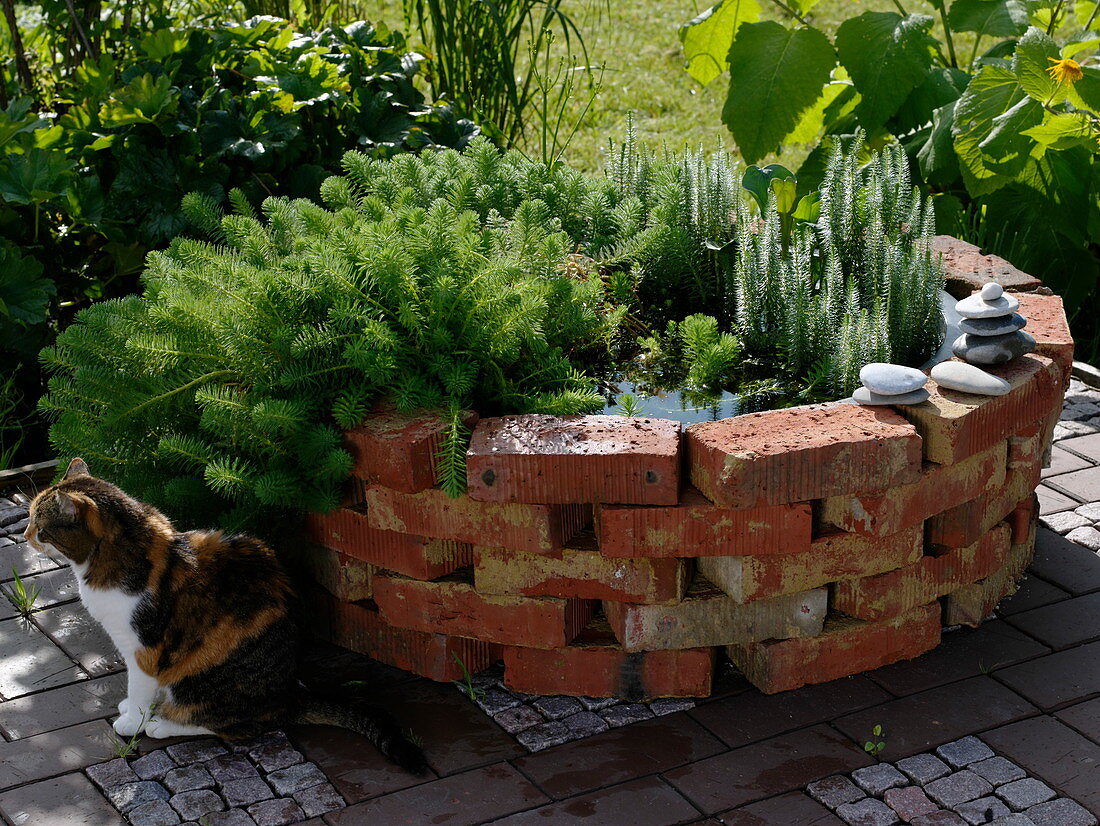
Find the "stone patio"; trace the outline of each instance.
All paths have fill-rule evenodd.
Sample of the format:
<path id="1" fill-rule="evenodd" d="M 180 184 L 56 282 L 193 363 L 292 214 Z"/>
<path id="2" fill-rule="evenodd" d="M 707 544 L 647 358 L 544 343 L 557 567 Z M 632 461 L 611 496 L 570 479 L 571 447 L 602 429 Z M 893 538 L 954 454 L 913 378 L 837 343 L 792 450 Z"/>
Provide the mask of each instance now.
<path id="1" fill-rule="evenodd" d="M 667 705 L 590 707 L 582 701 L 505 694 L 490 670 L 473 678 L 484 711 L 451 685 L 436 684 L 338 650 L 316 650 L 306 676 L 369 697 L 422 739 L 432 770 L 420 779 L 395 768 L 357 735 L 325 727 L 291 727 L 248 743 L 138 740 L 127 757 L 108 724 L 126 688 L 121 664 L 104 634 L 82 611 L 69 570 L 21 542 L 26 499 L 0 500 L 0 582 L 10 588 L 14 570 L 40 592 L 37 612 L 24 619 L 6 599 L 0 601 L 0 815 L 9 826 L 204 823 L 208 826 L 389 824 L 578 823 L 654 826 L 679 823 L 795 826 L 996 823 L 1006 826 L 1073 826 L 1097 823 L 1100 803 L 1100 392 L 1073 381 L 1040 492 L 1042 519 L 1035 560 L 1019 592 L 1000 605 L 996 617 L 976 630 L 955 630 L 927 655 L 851 678 L 770 696 L 755 691 L 728 665 L 717 678 L 713 696 L 689 709 Z M 562 720 L 587 721 L 562 736 Z M 870 739 L 883 744 L 874 757 L 862 748 Z M 535 735 L 553 729 L 558 739 Z"/>

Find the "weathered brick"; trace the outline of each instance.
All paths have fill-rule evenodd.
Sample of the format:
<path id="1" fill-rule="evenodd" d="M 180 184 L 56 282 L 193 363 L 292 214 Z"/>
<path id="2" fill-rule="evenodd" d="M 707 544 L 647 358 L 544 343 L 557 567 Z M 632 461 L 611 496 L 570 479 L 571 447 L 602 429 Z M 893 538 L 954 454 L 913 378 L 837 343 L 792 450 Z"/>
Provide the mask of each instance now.
<path id="1" fill-rule="evenodd" d="M 348 601 L 368 600 L 372 594 L 372 579 L 376 567 L 344 553 L 311 543 L 303 548 L 300 557 L 306 570 L 314 582 L 339 598 Z"/>
<path id="2" fill-rule="evenodd" d="M 617 642 L 606 621 L 596 620 L 570 646 L 549 650 L 509 647 L 504 650 L 505 684 L 513 690 L 531 694 L 594 697 L 616 697 L 636 701 L 665 697 L 707 696 L 710 692 L 716 648 L 652 651 L 627 653 Z"/>
<path id="3" fill-rule="evenodd" d="M 367 492 L 368 518 L 371 526 L 379 529 L 489 546 L 540 552 L 557 550 L 591 521 L 591 506 L 578 504 L 568 505 L 478 502 L 465 495 L 453 497 L 436 488 L 413 494 L 405 494 L 387 488 L 373 487 Z"/>
<path id="4" fill-rule="evenodd" d="M 989 576 L 1000 568 L 1009 554 L 1011 533 L 1010 525 L 1001 523 L 979 541 L 968 547 L 950 551 L 940 556 L 926 556 L 914 565 L 883 574 L 839 583 L 835 587 L 834 606 L 837 610 L 861 619 L 880 620 L 894 616 Z"/>
<path id="5" fill-rule="evenodd" d="M 938 553 L 951 548 L 963 547 L 972 544 L 1003 520 L 1017 518 L 1012 515 L 1025 503 L 1029 502 L 1040 479 L 1041 468 L 1039 463 L 1008 469 L 1003 483 L 999 488 L 968 502 L 932 516 L 925 523 L 926 542 L 931 552 Z"/>
<path id="6" fill-rule="evenodd" d="M 1044 356 L 1030 355 L 1015 359 L 1003 365 L 986 367 L 988 371 L 1008 381 L 1013 387 L 1007 394 L 999 396 L 981 396 L 942 388 L 931 381 L 928 386 L 930 398 L 919 405 L 898 406 L 898 412 L 911 422 L 923 439 L 924 455 L 927 460 L 941 464 L 953 464 L 982 451 L 1036 422 L 1045 420 L 1052 410 L 1061 405 L 1062 375 L 1060 366 Z"/>
<path id="7" fill-rule="evenodd" d="M 628 652 L 692 648 L 742 643 L 771 638 L 779 639 L 820 633 L 827 606 L 827 589 L 822 589 L 739 604 L 700 575 L 696 576 L 683 602 L 669 605 L 651 605 L 604 601 L 604 610 L 612 629 L 623 648 Z"/>
<path id="8" fill-rule="evenodd" d="M 557 648 L 568 644 L 592 618 L 597 603 L 578 599 L 537 598 L 517 596 L 494 596 L 478 594 L 469 580 L 460 574 L 439 580 L 426 582 L 393 576 L 377 576 L 374 585 L 375 599 L 383 618 L 392 625 L 420 631 L 474 638 L 493 643 L 536 648 Z"/>
<path id="9" fill-rule="evenodd" d="M 436 483 L 437 455 L 450 422 L 440 415 L 420 412 L 405 414 L 388 407 L 381 407 L 370 414 L 361 425 L 344 432 L 344 443 L 354 460 L 353 475 L 369 484 L 380 485 L 407 493 L 413 493 L 433 487 Z M 466 427 L 473 427 L 477 420 L 477 414 L 468 411 L 463 413 L 463 422 Z"/>
<path id="10" fill-rule="evenodd" d="M 820 520 L 845 530 L 880 536 L 894 534 L 923 521 L 933 515 L 1000 488 L 1005 481 L 1007 445 L 1004 441 L 979 454 L 952 465 L 925 464 L 923 472 L 916 481 L 877 492 L 834 496 L 822 500 L 819 515 Z"/>
<path id="11" fill-rule="evenodd" d="M 603 415 L 558 417 L 539 413 L 482 419 L 474 431 L 467 455 L 468 495 L 478 501 L 563 504 L 595 502 L 649 505 L 672 505 L 678 501 L 680 486 L 680 423 L 672 420 Z"/>
<path id="12" fill-rule="evenodd" d="M 1063 386 L 1067 388 L 1073 360 L 1074 344 L 1061 296 L 1055 295 L 1043 295 L 1032 293 L 1016 295 L 1020 302 L 1019 313 L 1027 319 L 1026 331 L 1036 340 L 1036 352 L 1053 360 L 1061 367 L 1065 382 Z"/>
<path id="13" fill-rule="evenodd" d="M 994 255 L 984 255 L 976 245 L 966 242 L 952 236 L 939 235 L 932 238 L 932 252 L 943 255 L 942 262 L 946 272 L 946 289 L 954 298 L 962 299 L 991 281 L 998 283 L 1006 290 L 1016 293 L 1035 290 L 1043 285 L 1040 280 L 1018 269 L 1004 259 Z M 1022 300 L 1025 295 L 1015 294 Z"/>
<path id="14" fill-rule="evenodd" d="M 664 507 L 641 507 L 614 505 L 600 505 L 595 508 L 595 524 L 602 554 L 615 557 L 696 557 L 722 555 L 745 555 L 782 554 L 808 550 L 812 527 L 811 506 L 807 503 L 766 506 L 738 510 L 716 505 L 694 488 L 689 487 L 682 492 L 679 505 Z"/>
<path id="15" fill-rule="evenodd" d="M 999 602 L 1017 590 L 1017 585 L 1034 555 L 1034 524 L 1032 521 L 1030 534 L 1020 543 L 1012 545 L 1002 566 L 984 579 L 957 589 L 947 595 L 944 601 L 944 625 L 966 625 L 977 628 L 990 614 Z"/>
<path id="16" fill-rule="evenodd" d="M 869 622 L 837 614 L 830 615 L 819 635 L 780 640 L 768 640 L 726 647 L 729 657 L 755 686 L 765 693 L 774 693 L 797 688 L 803 685 L 826 682 L 920 655 L 938 645 L 941 630 L 940 609 L 937 602 L 915 608 L 888 620 Z"/>
<path id="17" fill-rule="evenodd" d="M 383 619 L 376 608 L 368 603 L 348 603 L 319 592 L 311 592 L 306 599 L 319 635 L 335 644 L 366 655 L 385 663 L 437 681 L 460 680 L 464 675 L 456 655 L 471 673 L 487 667 L 500 658 L 500 648 L 490 642 L 393 627 Z"/>
<path id="18" fill-rule="evenodd" d="M 361 507 L 343 509 L 327 514 L 310 513 L 307 517 L 307 535 L 315 542 L 376 566 L 418 579 L 435 579 L 473 563 L 473 552 L 471 544 L 447 539 L 435 539 L 371 527 L 366 509 Z"/>
<path id="19" fill-rule="evenodd" d="M 481 594 L 568 597 L 650 603 L 677 601 L 684 596 L 691 570 L 691 561 L 675 558 L 610 558 L 602 555 L 593 535 L 583 533 L 560 551 L 542 554 L 498 548 L 476 548 L 475 581 L 476 590 Z"/>
<path id="20" fill-rule="evenodd" d="M 878 490 L 916 481 L 920 472 L 920 440 L 914 428 L 890 408 L 831 403 L 762 412 L 691 425 L 686 429 L 691 481 L 708 499 L 720 505 L 741 508 L 806 501 L 862 491 Z"/>
<path id="21" fill-rule="evenodd" d="M 761 598 L 810 590 L 828 583 L 878 574 L 916 563 L 923 556 L 923 530 L 917 525 L 892 536 L 873 537 L 847 532 L 833 532 L 820 536 L 812 542 L 810 550 L 798 553 L 761 556 L 720 556 L 701 558 L 697 561 L 699 571 L 737 602 L 747 602 Z"/>

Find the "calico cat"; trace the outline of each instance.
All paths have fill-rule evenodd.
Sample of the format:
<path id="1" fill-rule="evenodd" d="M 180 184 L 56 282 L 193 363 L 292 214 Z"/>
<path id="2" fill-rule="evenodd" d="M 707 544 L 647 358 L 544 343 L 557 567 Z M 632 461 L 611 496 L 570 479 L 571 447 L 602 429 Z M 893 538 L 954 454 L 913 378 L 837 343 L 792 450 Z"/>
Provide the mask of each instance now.
<path id="1" fill-rule="evenodd" d="M 212 531 L 177 532 L 163 513 L 130 497 L 112 483 L 93 477 L 84 461 L 72 460 L 62 480 L 35 496 L 24 536 L 33 547 L 51 546 L 70 560 L 83 604 L 107 631 L 127 664 L 128 696 L 119 706 L 120 717 L 113 723 L 116 733 L 128 737 L 143 731 L 152 738 L 212 734 L 231 739 L 252 736 L 287 722 L 325 723 L 348 728 L 367 736 L 384 754 L 403 767 L 420 774 L 425 768 L 424 754 L 384 714 L 362 707 L 310 697 L 296 679 L 299 632 L 292 617 L 294 595 L 289 578 L 271 550 L 255 538 Z"/>

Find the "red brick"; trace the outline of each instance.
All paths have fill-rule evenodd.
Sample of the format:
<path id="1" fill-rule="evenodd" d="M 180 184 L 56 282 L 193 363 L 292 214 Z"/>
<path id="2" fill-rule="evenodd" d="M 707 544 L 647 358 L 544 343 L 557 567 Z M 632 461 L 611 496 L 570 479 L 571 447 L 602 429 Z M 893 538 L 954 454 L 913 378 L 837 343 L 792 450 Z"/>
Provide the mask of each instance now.
<path id="1" fill-rule="evenodd" d="M 435 579 L 473 563 L 473 547 L 469 544 L 377 529 L 370 526 L 366 508 L 345 508 L 329 514 L 310 513 L 307 517 L 307 533 L 313 541 L 379 567 L 418 579 Z"/>
<path id="2" fill-rule="evenodd" d="M 613 557 L 700 557 L 705 556 L 783 554 L 809 549 L 812 525 L 811 506 L 807 503 L 767 506 L 738 510 L 716 505 L 690 486 L 682 493 L 679 505 L 667 507 L 639 507 L 603 504 L 595 509 L 595 522 L 602 554 Z"/>
<path id="3" fill-rule="evenodd" d="M 1001 487 L 971 501 L 929 518 L 925 524 L 927 549 L 932 553 L 937 554 L 945 550 L 971 545 L 994 527 L 997 523 L 1010 517 L 1021 504 L 1029 500 L 1040 480 L 1041 465 L 1037 462 L 1009 470 Z"/>
<path id="4" fill-rule="evenodd" d="M 349 603 L 313 593 L 307 600 L 320 634 L 332 643 L 366 655 L 385 663 L 437 681 L 450 681 L 462 679 L 464 675 L 456 656 L 471 674 L 483 669 L 500 659 L 501 647 L 487 642 L 393 627 L 382 618 L 376 608 L 367 603 Z"/>
<path id="5" fill-rule="evenodd" d="M 491 596 L 478 594 L 466 577 L 455 575 L 441 580 L 427 582 L 398 577 L 377 576 L 374 581 L 374 596 L 383 618 L 394 626 L 427 632 L 474 638 L 498 644 L 537 648 L 557 648 L 568 644 L 592 619 L 597 603 L 578 599 L 535 598 L 516 596 Z"/>
<path id="6" fill-rule="evenodd" d="M 806 591 L 833 582 L 869 576 L 914 564 L 923 556 L 923 530 L 917 525 L 889 537 L 870 537 L 855 533 L 839 532 L 824 535 L 814 540 L 809 551 L 783 555 L 714 557 L 700 558 L 697 563 L 702 574 L 738 602 L 749 602 L 761 598 Z"/>
<path id="7" fill-rule="evenodd" d="M 1042 281 L 1021 271 L 1004 259 L 994 255 L 983 255 L 977 246 L 950 236 L 940 235 L 932 239 L 933 252 L 942 254 L 947 276 L 945 289 L 956 298 L 964 298 L 990 281 L 995 281 L 1007 290 L 1018 291 L 1032 291 L 1042 286 Z M 1024 295 L 1016 295 L 1022 300 Z"/>
<path id="8" fill-rule="evenodd" d="M 727 647 L 727 653 L 733 662 L 758 689 L 767 694 L 790 690 L 806 685 L 826 682 L 918 656 L 939 644 L 941 629 L 941 611 L 937 602 L 915 608 L 893 618 L 877 622 L 869 622 L 841 615 L 830 615 L 820 635 L 779 641 L 771 640 Z"/>
<path id="9" fill-rule="evenodd" d="M 769 411 L 691 425 L 686 429 L 691 481 L 709 500 L 728 507 L 745 508 L 805 501 L 855 492 L 878 490 L 915 481 L 920 473 L 920 440 L 914 428 L 890 408 L 833 403 Z"/>
<path id="10" fill-rule="evenodd" d="M 956 549 L 940 556 L 926 556 L 914 565 L 883 574 L 839 583 L 835 587 L 833 608 L 855 617 L 875 621 L 892 617 L 991 575 L 1002 566 L 1009 553 L 1011 533 L 1009 525 L 1002 523 L 976 543 L 966 548 Z"/>
<path id="11" fill-rule="evenodd" d="M 369 415 L 362 424 L 345 432 L 343 442 L 355 461 L 353 475 L 370 484 L 381 485 L 407 493 L 413 493 L 433 487 L 436 483 L 437 454 L 444 437 L 449 428 L 449 421 L 441 415 L 421 412 L 401 413 L 388 406 L 381 406 Z M 470 428 L 478 421 L 475 413 L 467 411 L 463 413 L 463 424 Z"/>
<path id="12" fill-rule="evenodd" d="M 586 505 L 561 505 L 476 502 L 468 496 L 451 497 L 441 490 L 432 489 L 413 494 L 406 494 L 380 487 L 372 487 L 367 494 L 369 524 L 378 529 L 483 545 L 539 552 L 553 551 L 561 547 L 591 521 L 591 507 Z"/>
<path id="13" fill-rule="evenodd" d="M 304 566 L 314 582 L 341 600 L 354 601 L 369 599 L 372 595 L 372 580 L 376 570 L 374 566 L 336 550 L 309 543 L 303 550 L 301 557 Z"/>
<path id="14" fill-rule="evenodd" d="M 497 548 L 476 548 L 475 587 L 481 594 L 569 597 L 652 603 L 678 601 L 683 597 L 691 570 L 690 561 L 674 558 L 636 559 L 610 558 L 603 556 L 591 534 L 583 534 L 561 550 L 550 554 L 541 554 Z"/>
<path id="15" fill-rule="evenodd" d="M 798 594 L 784 595 L 740 605 L 701 575 L 696 576 L 683 601 L 675 604 L 657 605 L 603 601 L 605 614 L 616 637 L 626 652 L 693 648 L 748 642 L 768 638 L 785 638 L 819 633 L 827 609 L 827 590 L 823 588 Z"/>
<path id="16" fill-rule="evenodd" d="M 716 648 L 701 648 L 627 653 L 617 642 L 606 621 L 597 619 L 570 646 L 548 650 L 511 647 L 504 648 L 505 684 L 512 690 L 530 694 L 602 697 L 617 697 L 637 702 L 662 697 L 704 697 L 710 694 Z"/>
<path id="17" fill-rule="evenodd" d="M 604 415 L 560 417 L 540 414 L 529 414 L 483 419 L 474 431 L 466 458 L 469 494 L 478 501 L 562 504 L 596 502 L 659 505 L 676 504 L 680 489 L 680 423 L 670 420 Z"/>
<path id="18" fill-rule="evenodd" d="M 1038 510 L 1033 501 L 1028 502 L 1026 528 L 1022 537 L 1017 542 L 1015 527 L 1013 531 L 1014 542 L 1002 567 L 983 580 L 958 589 L 947 595 L 944 601 L 944 624 L 949 625 L 966 625 L 977 628 L 1004 598 L 1016 592 L 1018 585 L 1034 555 L 1035 543 L 1035 528 Z"/>
<path id="19" fill-rule="evenodd" d="M 952 465 L 927 465 L 917 481 L 878 492 L 830 497 L 821 502 L 819 520 L 845 530 L 881 536 L 897 533 L 934 515 L 981 496 L 994 492 L 1004 484 L 1007 447 L 1003 442 L 984 452 Z"/>
<path id="20" fill-rule="evenodd" d="M 1060 366 L 1044 356 L 1030 355 L 1015 359 L 1004 365 L 986 367 L 987 371 L 1008 381 L 1013 387 L 1007 394 L 1000 396 L 980 396 L 939 387 L 934 381 L 929 383 L 930 398 L 921 404 L 898 406 L 897 411 L 910 421 L 923 438 L 924 455 L 927 460 L 941 464 L 953 464 L 984 450 L 1038 422 L 1045 421 L 1053 410 L 1061 407 L 1063 379 Z"/>
<path id="21" fill-rule="evenodd" d="M 1062 368 L 1064 379 L 1064 387 L 1068 386 L 1068 381 L 1072 367 L 1074 344 L 1068 321 L 1064 309 L 1062 298 L 1056 294 L 1048 296 L 1032 293 L 1016 295 L 1020 302 L 1019 313 L 1027 319 L 1026 331 L 1034 337 L 1037 343 L 1036 352 L 1053 360 Z"/>

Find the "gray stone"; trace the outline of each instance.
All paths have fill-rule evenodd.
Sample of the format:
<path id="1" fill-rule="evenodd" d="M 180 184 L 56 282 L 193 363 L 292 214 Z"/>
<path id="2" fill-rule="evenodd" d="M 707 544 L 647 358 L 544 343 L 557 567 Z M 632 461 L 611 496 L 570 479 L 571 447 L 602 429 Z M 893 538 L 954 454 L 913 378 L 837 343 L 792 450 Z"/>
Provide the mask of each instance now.
<path id="1" fill-rule="evenodd" d="M 476 700 L 477 705 L 487 714 L 492 716 L 500 712 L 520 705 L 521 701 L 509 692 L 496 688 L 488 688 Z"/>
<path id="2" fill-rule="evenodd" d="M 294 798 L 301 806 L 307 816 L 312 817 L 344 807 L 346 803 L 328 782 L 293 793 Z"/>
<path id="3" fill-rule="evenodd" d="M 302 821 L 308 816 L 296 802 L 290 799 L 280 798 L 261 802 L 248 807 L 247 811 L 258 826 L 286 826 Z"/>
<path id="4" fill-rule="evenodd" d="M 996 818 L 1011 814 L 1011 810 L 1000 800 L 992 796 L 987 796 L 975 800 L 960 804 L 954 807 L 954 811 L 962 817 L 970 826 L 977 826 L 988 823 Z"/>
<path id="5" fill-rule="evenodd" d="M 560 721 L 551 721 L 534 726 L 519 733 L 515 738 L 519 743 L 532 752 L 539 751 L 568 741 L 574 738 L 570 728 Z"/>
<path id="6" fill-rule="evenodd" d="M 547 696 L 536 698 L 533 703 L 535 708 L 550 720 L 560 720 L 584 709 L 576 698 L 563 696 Z"/>
<path id="7" fill-rule="evenodd" d="M 610 726 L 604 719 L 597 714 L 589 711 L 582 711 L 561 720 L 574 732 L 574 740 L 607 730 Z"/>
<path id="8" fill-rule="evenodd" d="M 860 370 L 859 377 L 862 384 L 869 390 L 881 396 L 895 396 L 908 394 L 916 391 L 925 386 L 928 377 L 921 371 L 917 369 L 894 364 L 874 362 L 866 365 Z"/>
<path id="9" fill-rule="evenodd" d="M 980 336 L 991 336 L 1008 334 L 1024 328 L 1027 324 L 1027 320 L 1017 312 L 1008 316 L 974 319 L 962 318 L 957 325 L 962 332 Z"/>
<path id="10" fill-rule="evenodd" d="M 878 394 L 864 387 L 859 387 L 853 392 L 852 397 L 857 403 L 868 406 L 903 405 L 913 405 L 922 403 L 929 398 L 929 391 L 923 388 L 907 394 L 888 396 Z"/>
<path id="11" fill-rule="evenodd" d="M 976 737 L 971 735 L 949 743 L 942 745 L 936 749 L 936 754 L 954 768 L 963 768 L 971 763 L 990 758 L 995 755 L 989 747 Z"/>
<path id="12" fill-rule="evenodd" d="M 1066 798 L 1060 798 L 1034 806 L 1025 813 L 1035 826 L 1097 826 L 1097 818 L 1075 802 Z"/>
<path id="13" fill-rule="evenodd" d="M 976 319 L 989 318 L 994 318 L 1011 315 L 1019 309 L 1019 300 L 1010 294 L 1005 294 L 998 298 L 988 301 L 982 298 L 980 294 L 974 294 L 959 301 L 955 306 L 956 311 L 964 318 Z"/>
<path id="14" fill-rule="evenodd" d="M 1090 403 L 1086 404 L 1079 404 L 1067 406 L 1060 415 L 1061 421 L 1082 421 L 1091 419 L 1100 413 L 1100 408 L 1093 404 Z"/>
<path id="15" fill-rule="evenodd" d="M 1016 813 L 1012 813 L 998 818 L 990 822 L 989 826 L 1035 826 L 1034 822 L 1024 814 Z"/>
<path id="16" fill-rule="evenodd" d="M 910 821 L 910 826 L 967 826 L 966 822 L 957 814 L 948 810 L 942 810 L 926 815 L 920 816 Z"/>
<path id="17" fill-rule="evenodd" d="M 162 778 L 172 769 L 177 766 L 164 750 L 158 750 L 149 753 L 133 761 L 132 766 L 133 771 L 143 780 L 158 780 Z"/>
<path id="18" fill-rule="evenodd" d="M 1072 511 L 1063 511 L 1058 513 L 1048 514 L 1040 517 L 1040 521 L 1049 529 L 1059 534 L 1064 535 L 1075 529 L 1083 527 L 1091 527 L 1093 523 L 1086 518 Z"/>
<path id="19" fill-rule="evenodd" d="M 865 797 L 865 793 L 845 776 L 841 775 L 833 775 L 809 784 L 807 791 L 814 799 L 831 809 L 835 809 L 841 805 L 854 802 Z"/>
<path id="20" fill-rule="evenodd" d="M 941 805 L 949 808 L 987 795 L 993 792 L 993 786 L 982 777 L 968 770 L 963 770 L 956 773 L 929 783 L 925 788 L 926 793 L 934 800 Z"/>
<path id="21" fill-rule="evenodd" d="M 979 294 L 983 301 L 993 301 L 1001 297 L 1004 293 L 1004 289 L 1002 285 L 996 282 L 990 282 L 983 285 L 980 290 Z"/>
<path id="22" fill-rule="evenodd" d="M 694 700 L 687 698 L 660 698 L 652 701 L 648 704 L 651 711 L 657 716 L 663 716 L 669 714 L 694 708 L 696 704 Z"/>
<path id="23" fill-rule="evenodd" d="M 1026 331 L 1017 332 L 1001 336 L 982 337 L 964 333 L 956 339 L 951 349 L 955 356 L 973 364 L 990 365 L 999 365 L 1034 351 L 1036 346 L 1035 339 Z"/>
<path id="24" fill-rule="evenodd" d="M 617 698 L 607 698 L 577 697 L 586 710 L 597 712 L 622 702 Z"/>
<path id="25" fill-rule="evenodd" d="M 1075 513 L 1082 516 L 1093 523 L 1100 522 L 1100 501 L 1083 505 L 1075 509 Z"/>
<path id="26" fill-rule="evenodd" d="M 169 771 L 163 781 L 165 786 L 174 793 L 184 792 L 205 789 L 212 789 L 214 785 L 214 779 L 203 765 L 189 765 Z"/>
<path id="27" fill-rule="evenodd" d="M 970 764 L 968 768 L 981 776 L 995 786 L 1001 785 L 1025 777 L 1026 773 L 1021 767 L 1001 756 L 996 756 Z"/>
<path id="28" fill-rule="evenodd" d="M 918 784 L 923 785 L 950 774 L 951 770 L 949 766 L 932 754 L 919 754 L 896 761 L 896 766 L 912 780 Z"/>
<path id="29" fill-rule="evenodd" d="M 283 796 L 289 795 L 295 792 L 327 781 L 327 778 L 314 763 L 304 763 L 278 770 L 269 774 L 266 779 L 272 786 L 278 795 Z"/>
<path id="30" fill-rule="evenodd" d="M 212 812 L 225 810 L 226 806 L 224 802 L 215 792 L 208 790 L 193 790 L 174 795 L 169 801 L 171 805 L 180 815 L 183 819 L 192 820 L 197 820 Z"/>
<path id="31" fill-rule="evenodd" d="M 525 705 L 520 705 L 495 714 L 493 718 L 504 730 L 513 735 L 539 724 L 545 722 L 545 718 L 535 710 Z"/>
<path id="32" fill-rule="evenodd" d="M 869 794 L 875 796 L 880 796 L 888 789 L 904 786 L 907 782 L 907 778 L 897 769 L 889 763 L 880 763 L 861 768 L 852 772 L 852 779 L 859 787 Z"/>
<path id="33" fill-rule="evenodd" d="M 234 780 L 223 784 L 221 791 L 230 806 L 246 806 L 275 796 L 268 785 L 263 780 L 257 777 Z"/>
<path id="34" fill-rule="evenodd" d="M 29 524 L 29 518 L 23 518 L 9 525 L 4 528 L 8 536 L 21 536 Z"/>
<path id="35" fill-rule="evenodd" d="M 102 789 L 113 786 L 117 786 L 127 783 L 137 782 L 140 778 L 134 773 L 129 764 L 124 758 L 117 758 L 107 762 L 91 766 L 86 769 L 86 773 L 93 782 Z"/>
<path id="36" fill-rule="evenodd" d="M 273 730 L 251 738 L 246 738 L 233 741 L 228 744 L 232 752 L 237 753 L 246 753 L 266 745 L 279 743 L 286 744 L 290 743 L 287 737 L 282 731 Z"/>
<path id="37" fill-rule="evenodd" d="M 957 361 L 945 361 L 933 366 L 930 375 L 940 386 L 953 390 L 972 394 L 994 396 L 1007 394 L 1012 386 L 1005 380 L 973 365 Z"/>
<path id="38" fill-rule="evenodd" d="M 932 802 L 920 787 L 911 785 L 903 787 L 888 789 L 884 792 L 883 799 L 898 815 L 902 820 L 908 822 L 918 816 L 935 812 L 940 810 L 939 806 Z"/>
<path id="39" fill-rule="evenodd" d="M 872 798 L 865 798 L 857 802 L 843 804 L 836 809 L 836 814 L 850 826 L 893 826 L 899 822 L 897 815 L 893 810 L 882 801 Z"/>
<path id="40" fill-rule="evenodd" d="M 1080 527 L 1070 531 L 1066 534 L 1066 538 L 1091 550 L 1096 551 L 1100 551 L 1100 531 L 1093 527 Z"/>
<path id="41" fill-rule="evenodd" d="M 267 743 L 250 750 L 249 755 L 265 772 L 271 772 L 301 763 L 304 759 L 303 755 L 286 740 Z"/>
<path id="42" fill-rule="evenodd" d="M 215 812 L 208 815 L 204 819 L 203 826 L 256 826 L 255 822 L 244 809 L 234 808 L 223 812 Z"/>
<path id="43" fill-rule="evenodd" d="M 138 781 L 117 786 L 106 788 L 103 793 L 119 811 L 126 813 L 139 806 L 157 800 L 166 801 L 170 796 L 169 791 L 155 781 Z"/>
<path id="44" fill-rule="evenodd" d="M 1056 792 L 1038 779 L 1032 778 L 1024 778 L 1001 786 L 996 790 L 996 794 L 1007 803 L 1012 810 L 1019 812 L 1050 800 L 1056 796 Z"/>
<path id="45" fill-rule="evenodd" d="M 646 705 L 639 703 L 623 703 L 601 711 L 599 715 L 606 720 L 611 727 L 618 727 L 654 717 L 652 712 Z"/>
<path id="46" fill-rule="evenodd" d="M 248 778 L 259 777 L 258 769 L 243 755 L 229 754 L 216 757 L 206 761 L 204 765 L 216 781 L 222 784 L 233 781 Z"/>
<path id="47" fill-rule="evenodd" d="M 155 800 L 141 805 L 128 813 L 127 818 L 133 826 L 173 826 L 180 823 L 180 818 L 174 809 L 166 802 L 162 800 Z"/>
<path id="48" fill-rule="evenodd" d="M 205 761 L 226 753 L 225 747 L 216 740 L 191 740 L 167 746 L 165 750 L 172 759 L 181 766 Z"/>

